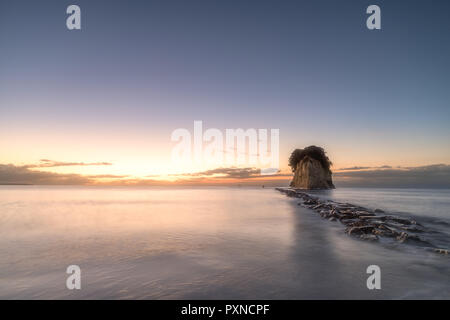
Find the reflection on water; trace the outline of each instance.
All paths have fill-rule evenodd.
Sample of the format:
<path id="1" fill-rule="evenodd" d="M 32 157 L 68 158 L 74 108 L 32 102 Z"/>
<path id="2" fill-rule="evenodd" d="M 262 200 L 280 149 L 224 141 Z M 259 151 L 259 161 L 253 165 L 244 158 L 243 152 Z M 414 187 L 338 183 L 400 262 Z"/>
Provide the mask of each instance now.
<path id="1" fill-rule="evenodd" d="M 322 220 L 312 212 L 297 206 L 296 202 L 270 189 L 234 188 L 125 188 L 2 186 L 0 192 L 0 298 L 65 298 L 125 299 L 220 298 L 289 298 L 391 298 L 450 297 L 448 285 L 449 271 L 448 258 L 424 252 L 415 253 L 405 250 L 395 250 L 349 238 L 342 233 L 342 227 L 337 224 Z M 371 264 L 378 264 L 382 271 L 382 290 L 372 292 L 366 288 L 366 267 Z M 82 272 L 82 289 L 73 291 L 66 289 L 66 267 L 72 264 L 80 265 Z"/>

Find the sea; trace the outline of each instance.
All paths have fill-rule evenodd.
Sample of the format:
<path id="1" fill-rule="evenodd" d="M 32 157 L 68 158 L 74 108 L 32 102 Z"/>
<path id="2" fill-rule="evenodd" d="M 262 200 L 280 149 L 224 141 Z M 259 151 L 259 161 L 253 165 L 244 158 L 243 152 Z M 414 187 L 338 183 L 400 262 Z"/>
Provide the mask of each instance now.
<path id="1" fill-rule="evenodd" d="M 137 187 L 58 186 L 0 186 L 0 299 L 450 299 L 450 255 L 440 254 L 407 243 L 389 244 L 363 241 L 345 234 L 345 225 L 323 219 L 311 210 L 298 205 L 298 199 L 288 197 L 272 188 L 249 187 Z M 335 190 L 311 192 L 321 198 L 353 204 L 413 218 L 427 228 L 425 234 L 439 248 L 450 249 L 450 189 L 405 189 L 339 188 Z M 368 286 L 374 265 L 379 268 L 380 288 Z M 74 275 L 80 287 L 73 287 Z"/>

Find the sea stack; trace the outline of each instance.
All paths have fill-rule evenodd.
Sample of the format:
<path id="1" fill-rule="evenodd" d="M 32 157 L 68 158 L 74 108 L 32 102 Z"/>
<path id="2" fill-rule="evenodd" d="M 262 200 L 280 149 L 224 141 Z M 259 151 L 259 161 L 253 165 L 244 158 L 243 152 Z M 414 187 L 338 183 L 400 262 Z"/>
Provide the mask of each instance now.
<path id="1" fill-rule="evenodd" d="M 290 186 L 294 188 L 303 189 L 335 189 L 334 185 L 332 181 L 331 162 L 327 156 L 323 148 L 315 146 L 310 146 L 303 149 L 295 149 L 292 153 L 289 160 L 289 164 L 294 174 L 293 180 L 291 182 Z"/>

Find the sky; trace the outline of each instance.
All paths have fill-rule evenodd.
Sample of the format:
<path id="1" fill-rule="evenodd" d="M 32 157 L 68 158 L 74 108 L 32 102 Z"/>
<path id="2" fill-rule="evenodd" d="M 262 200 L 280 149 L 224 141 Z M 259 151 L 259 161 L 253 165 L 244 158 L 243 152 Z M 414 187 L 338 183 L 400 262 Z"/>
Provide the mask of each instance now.
<path id="1" fill-rule="evenodd" d="M 38 1 L 6 0 L 0 2 L 0 183 L 63 184 L 153 184 L 174 182 L 201 183 L 287 181 L 291 175 L 287 162 L 292 150 L 312 145 L 323 146 L 332 161 L 334 176 L 342 185 L 397 186 L 420 184 L 428 186 L 450 186 L 450 89 L 449 1 L 325 1 L 321 0 L 295 1 L 180 0 L 154 1 Z M 254 166 L 224 167 L 222 163 L 204 165 L 190 162 L 174 164 L 170 158 L 175 144 L 171 139 L 172 132 L 179 127 L 193 131 L 194 121 L 201 120 L 205 129 L 216 128 L 224 132 L 229 128 L 279 129 L 279 151 L 280 173 L 262 178 Z M 81 30 L 68 30 L 66 8 L 75 3 L 81 8 Z M 368 30 L 366 8 L 375 3 L 381 8 L 381 30 Z"/>

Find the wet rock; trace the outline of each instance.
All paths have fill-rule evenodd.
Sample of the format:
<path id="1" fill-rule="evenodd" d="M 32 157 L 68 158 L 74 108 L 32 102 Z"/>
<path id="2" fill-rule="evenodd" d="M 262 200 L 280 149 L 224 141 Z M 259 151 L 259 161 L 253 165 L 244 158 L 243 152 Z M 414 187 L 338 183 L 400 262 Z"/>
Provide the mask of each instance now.
<path id="1" fill-rule="evenodd" d="M 358 216 L 351 213 L 350 214 L 346 214 L 341 216 L 341 220 L 351 220 L 357 218 Z"/>
<path id="2" fill-rule="evenodd" d="M 329 214 L 329 216 L 336 218 L 340 217 L 339 216 L 339 211 L 335 210 L 337 209 L 332 209 Z"/>
<path id="3" fill-rule="evenodd" d="M 354 212 L 355 215 L 362 216 L 374 216 L 374 214 L 366 211 L 358 210 Z"/>
<path id="4" fill-rule="evenodd" d="M 382 210 L 377 208 L 377 209 L 374 210 L 374 213 L 384 213 L 386 212 Z"/>
<path id="5" fill-rule="evenodd" d="M 321 216 L 326 218 L 327 217 L 329 216 L 330 212 L 329 210 L 325 209 L 321 210 L 316 211 L 321 215 Z"/>
<path id="6" fill-rule="evenodd" d="M 371 233 L 374 228 L 373 226 L 358 226 L 354 227 L 351 227 L 347 228 L 346 232 L 350 235 L 360 234 L 364 234 Z"/>
<path id="7" fill-rule="evenodd" d="M 380 221 L 386 220 L 386 216 L 367 215 L 363 215 L 359 216 L 360 219 L 367 220 L 373 220 L 371 219 L 382 220 Z"/>
<path id="8" fill-rule="evenodd" d="M 400 233 L 393 229 L 383 224 L 379 225 L 378 225 L 376 229 L 373 230 L 373 234 L 386 237 L 392 237 L 390 238 L 396 237 L 400 235 Z"/>
<path id="9" fill-rule="evenodd" d="M 338 219 L 340 220 L 339 221 L 343 224 L 347 226 L 351 226 L 355 220 L 351 219 L 343 219 L 342 217 Z"/>
<path id="10" fill-rule="evenodd" d="M 434 252 L 441 254 L 447 255 L 449 254 L 449 250 L 445 249 L 441 249 L 437 248 L 433 250 L 435 251 Z"/>
<path id="11" fill-rule="evenodd" d="M 402 232 L 399 236 L 396 237 L 397 240 L 402 243 L 406 241 L 409 237 L 409 236 L 406 232 Z"/>
<path id="12" fill-rule="evenodd" d="M 384 237 L 388 237 L 392 236 L 391 234 L 383 230 L 377 229 L 375 229 L 371 232 L 375 235 Z"/>
<path id="13" fill-rule="evenodd" d="M 369 225 L 363 221 L 357 220 L 351 220 L 353 221 L 348 221 L 347 224 L 348 226 L 355 227 L 357 227 Z"/>

